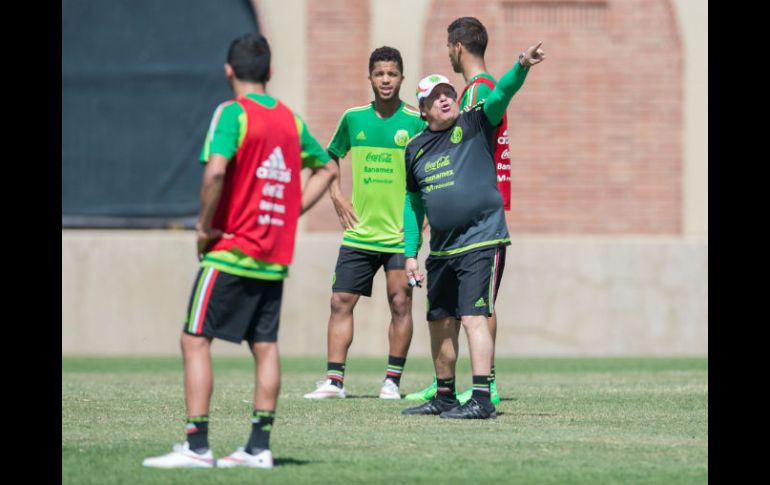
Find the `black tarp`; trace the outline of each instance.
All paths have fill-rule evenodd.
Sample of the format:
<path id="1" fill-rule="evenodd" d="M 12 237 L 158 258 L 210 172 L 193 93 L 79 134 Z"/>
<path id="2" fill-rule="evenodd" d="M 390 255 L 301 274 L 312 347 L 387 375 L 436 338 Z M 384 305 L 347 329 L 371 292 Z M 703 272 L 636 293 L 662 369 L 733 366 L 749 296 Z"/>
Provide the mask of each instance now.
<path id="1" fill-rule="evenodd" d="M 223 72 L 228 47 L 233 39 L 245 33 L 258 31 L 256 17 L 249 0 L 62 0 L 62 225 L 66 227 L 162 227 L 193 224 L 198 208 L 202 166 L 197 162 L 211 117 L 218 103 L 231 98 L 232 94 Z"/>

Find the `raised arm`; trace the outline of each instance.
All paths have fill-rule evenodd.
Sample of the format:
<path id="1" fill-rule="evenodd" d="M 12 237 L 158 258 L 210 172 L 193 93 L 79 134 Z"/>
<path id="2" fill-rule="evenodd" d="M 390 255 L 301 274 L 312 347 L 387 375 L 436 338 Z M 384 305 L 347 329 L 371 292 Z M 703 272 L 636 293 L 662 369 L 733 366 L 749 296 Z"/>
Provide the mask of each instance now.
<path id="1" fill-rule="evenodd" d="M 532 46 L 520 55 L 518 60 L 511 70 L 505 73 L 500 79 L 495 88 L 485 100 L 483 108 L 485 114 L 492 125 L 496 126 L 500 124 L 504 114 L 512 98 L 521 87 L 525 80 L 530 67 L 543 61 L 545 57 L 544 53 L 541 48 L 542 40 L 538 45 Z"/>

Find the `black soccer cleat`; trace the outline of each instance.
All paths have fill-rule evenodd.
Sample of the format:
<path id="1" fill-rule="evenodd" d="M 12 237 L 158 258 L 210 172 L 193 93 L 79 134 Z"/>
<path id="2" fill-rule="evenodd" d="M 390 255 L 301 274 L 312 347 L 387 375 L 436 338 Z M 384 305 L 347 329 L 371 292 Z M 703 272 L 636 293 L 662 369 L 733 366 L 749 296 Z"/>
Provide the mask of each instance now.
<path id="1" fill-rule="evenodd" d="M 440 415 L 445 412 L 460 408 L 460 402 L 456 399 L 450 400 L 435 398 L 421 405 L 409 408 L 403 409 L 401 413 L 405 415 Z"/>
<path id="2" fill-rule="evenodd" d="M 446 411 L 440 414 L 440 418 L 453 419 L 496 419 L 497 416 L 495 407 L 488 400 L 487 403 L 483 403 L 471 397 L 465 404 L 460 407 Z"/>

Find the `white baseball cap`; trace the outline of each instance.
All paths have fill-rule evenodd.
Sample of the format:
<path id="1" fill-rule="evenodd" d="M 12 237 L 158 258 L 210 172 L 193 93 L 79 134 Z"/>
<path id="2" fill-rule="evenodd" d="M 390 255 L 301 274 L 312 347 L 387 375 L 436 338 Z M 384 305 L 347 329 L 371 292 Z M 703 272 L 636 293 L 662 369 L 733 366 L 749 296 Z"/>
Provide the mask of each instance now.
<path id="1" fill-rule="evenodd" d="M 446 84 L 456 90 L 447 77 L 439 74 L 432 74 L 420 80 L 417 87 L 416 93 L 418 104 L 422 99 L 427 98 L 435 87 L 441 84 Z"/>

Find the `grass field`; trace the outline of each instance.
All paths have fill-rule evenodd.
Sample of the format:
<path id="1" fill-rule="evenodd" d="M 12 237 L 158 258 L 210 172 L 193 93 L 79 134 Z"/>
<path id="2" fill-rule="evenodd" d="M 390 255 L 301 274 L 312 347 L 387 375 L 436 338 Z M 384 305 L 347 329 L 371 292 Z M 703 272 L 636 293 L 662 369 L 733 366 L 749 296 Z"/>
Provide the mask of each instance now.
<path id="1" fill-rule="evenodd" d="M 350 358 L 346 371 L 346 390 L 350 400 L 313 402 L 301 398 L 324 375 L 324 358 L 282 358 L 283 385 L 271 442 L 277 465 L 273 470 L 216 469 L 206 470 L 154 470 L 141 467 L 142 458 L 169 452 L 173 443 L 183 441 L 184 415 L 181 358 L 68 358 L 62 358 L 62 484 L 89 484 L 293 484 L 551 484 L 705 484 L 708 480 L 708 358 L 515 358 L 497 360 L 498 385 L 503 401 L 498 407 L 499 419 L 486 421 L 453 421 L 430 417 L 405 417 L 398 412 L 408 403 L 377 400 L 385 359 Z M 250 358 L 215 358 L 215 387 L 211 410 L 210 443 L 217 458 L 244 444 L 250 428 L 253 371 Z M 430 359 L 410 358 L 402 380 L 402 392 L 415 392 L 433 379 Z M 466 358 L 458 368 L 459 391 L 470 387 L 470 369 Z"/>

